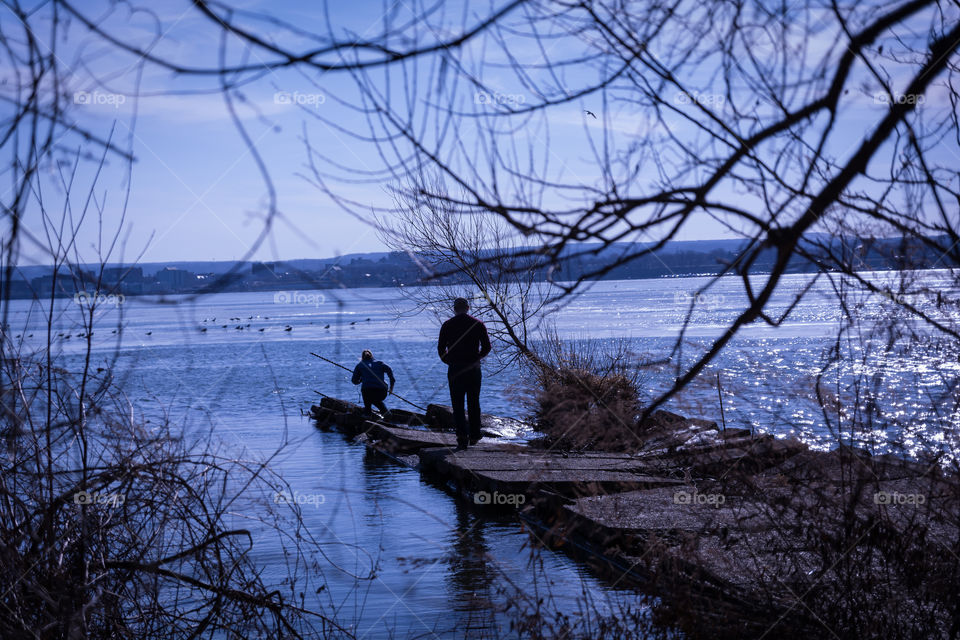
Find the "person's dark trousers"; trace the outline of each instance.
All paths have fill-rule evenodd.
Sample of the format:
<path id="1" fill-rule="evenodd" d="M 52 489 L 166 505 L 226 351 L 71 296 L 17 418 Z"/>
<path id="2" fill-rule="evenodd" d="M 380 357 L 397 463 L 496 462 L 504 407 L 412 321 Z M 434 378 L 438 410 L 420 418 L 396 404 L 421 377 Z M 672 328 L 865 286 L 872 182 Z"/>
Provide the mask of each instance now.
<path id="1" fill-rule="evenodd" d="M 481 436 L 481 415 L 479 398 L 481 389 L 482 377 L 480 366 L 464 369 L 451 366 L 448 370 L 448 380 L 458 445 L 466 446 L 469 440 L 478 440 Z M 465 398 L 469 417 L 469 425 L 464 409 Z"/>
<path id="2" fill-rule="evenodd" d="M 387 396 L 388 390 L 384 388 L 377 388 L 369 387 L 367 388 L 361 388 L 361 393 L 364 404 L 364 410 L 369 413 L 371 409 L 371 404 L 375 405 L 384 415 L 388 411 L 383 401 Z"/>

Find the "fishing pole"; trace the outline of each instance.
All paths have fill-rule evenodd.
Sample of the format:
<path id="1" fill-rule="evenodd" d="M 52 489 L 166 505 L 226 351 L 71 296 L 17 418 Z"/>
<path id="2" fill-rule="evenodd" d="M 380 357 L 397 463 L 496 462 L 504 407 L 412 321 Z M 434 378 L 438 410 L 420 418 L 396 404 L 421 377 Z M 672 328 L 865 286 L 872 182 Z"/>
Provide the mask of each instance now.
<path id="1" fill-rule="evenodd" d="M 352 370 L 336 362 L 318 354 L 310 352 L 310 354 L 351 373 L 352 375 Z M 390 391 L 389 393 L 404 402 L 426 413 L 426 409 L 402 397 L 394 392 Z M 324 393 L 319 395 L 325 395 Z"/>
<path id="2" fill-rule="evenodd" d="M 352 370 L 336 362 L 318 354 L 310 352 L 310 354 L 336 366 L 349 372 L 352 373 L 354 372 Z"/>

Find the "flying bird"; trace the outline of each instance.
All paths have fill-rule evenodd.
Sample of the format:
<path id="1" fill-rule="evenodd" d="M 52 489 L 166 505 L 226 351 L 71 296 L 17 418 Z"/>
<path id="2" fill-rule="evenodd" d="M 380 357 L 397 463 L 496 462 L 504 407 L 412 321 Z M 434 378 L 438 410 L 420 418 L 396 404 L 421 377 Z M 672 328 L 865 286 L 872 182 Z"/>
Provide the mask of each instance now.
<path id="1" fill-rule="evenodd" d="M 597 119 L 597 117 L 593 112 L 589 110 L 585 110 L 585 112 L 586 114 L 591 116 L 595 119 Z"/>

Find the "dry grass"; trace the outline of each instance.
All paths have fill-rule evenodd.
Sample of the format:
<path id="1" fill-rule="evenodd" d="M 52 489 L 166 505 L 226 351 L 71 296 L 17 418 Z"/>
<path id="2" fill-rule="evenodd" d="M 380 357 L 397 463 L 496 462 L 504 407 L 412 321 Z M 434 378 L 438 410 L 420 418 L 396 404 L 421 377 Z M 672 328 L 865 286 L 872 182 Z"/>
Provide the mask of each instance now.
<path id="1" fill-rule="evenodd" d="M 606 344 L 585 340 L 564 342 L 552 334 L 539 346 L 537 359 L 526 362 L 528 386 L 523 397 L 533 422 L 555 447 L 574 450 L 620 451 L 634 448 L 637 442 L 637 419 L 640 411 L 641 369 L 633 363 L 632 355 L 623 341 Z"/>

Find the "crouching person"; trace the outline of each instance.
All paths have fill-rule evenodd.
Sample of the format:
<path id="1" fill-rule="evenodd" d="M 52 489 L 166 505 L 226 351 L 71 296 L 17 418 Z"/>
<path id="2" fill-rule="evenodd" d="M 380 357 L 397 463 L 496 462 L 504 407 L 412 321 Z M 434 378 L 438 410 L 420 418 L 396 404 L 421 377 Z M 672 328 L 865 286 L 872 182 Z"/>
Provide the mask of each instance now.
<path id="1" fill-rule="evenodd" d="M 375 360 L 370 350 L 364 350 L 360 361 L 355 368 L 352 377 L 352 384 L 361 384 L 361 393 L 364 405 L 364 413 L 371 414 L 371 405 L 375 405 L 385 418 L 389 412 L 384 402 L 386 396 L 394 390 L 395 378 L 391 368 L 383 362 Z M 384 379 L 385 374 L 389 380 L 389 386 Z"/>

